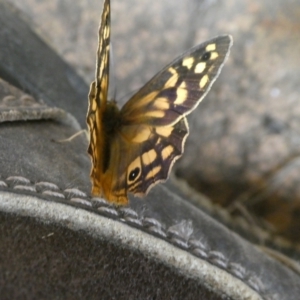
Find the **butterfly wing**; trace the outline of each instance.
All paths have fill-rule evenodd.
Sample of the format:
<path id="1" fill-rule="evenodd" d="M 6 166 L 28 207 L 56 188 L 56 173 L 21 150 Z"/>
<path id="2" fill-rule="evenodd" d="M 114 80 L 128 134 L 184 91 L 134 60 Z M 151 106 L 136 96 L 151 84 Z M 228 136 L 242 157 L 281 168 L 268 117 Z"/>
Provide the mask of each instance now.
<path id="1" fill-rule="evenodd" d="M 161 71 L 134 95 L 124 106 L 121 111 L 122 126 L 119 133 L 119 140 L 125 140 L 129 147 L 122 152 L 124 159 L 120 159 L 119 165 L 122 169 L 115 173 L 116 179 L 118 174 L 123 174 L 115 185 L 115 191 L 122 190 L 124 195 L 128 192 L 139 195 L 145 195 L 154 184 L 167 179 L 173 164 L 183 153 L 185 140 L 188 134 L 188 127 L 185 116 L 195 109 L 208 92 L 219 73 L 228 55 L 233 40 L 230 36 L 226 35 L 213 39 L 193 48 L 185 53 Z"/>
<path id="2" fill-rule="evenodd" d="M 155 128 L 149 125 L 133 125 L 129 127 L 123 127 L 111 141 L 110 162 L 106 172 L 103 174 L 101 184 L 102 188 L 102 192 L 106 199 L 119 205 L 123 205 L 128 203 L 128 192 L 134 193 L 135 195 L 144 196 L 152 186 L 167 179 L 173 164 L 182 154 L 185 140 L 188 134 L 188 125 L 184 117 L 175 124 L 167 127 Z"/>
<path id="3" fill-rule="evenodd" d="M 154 185 L 167 179 L 174 163 L 182 154 L 184 150 L 184 144 L 189 132 L 187 122 L 185 117 L 184 117 L 173 125 L 166 127 L 147 127 L 151 134 L 144 135 L 144 139 L 140 133 L 144 130 L 139 130 L 131 143 L 135 145 L 134 150 L 132 154 L 133 158 L 128 166 L 126 170 L 126 185 L 127 191 L 139 196 L 144 196 Z M 124 134 L 127 129 L 123 129 L 122 133 L 124 138 Z M 128 140 L 128 134 L 125 139 Z"/>
<path id="4" fill-rule="evenodd" d="M 229 50 L 232 44 L 232 37 L 228 35 L 219 36 L 195 47 L 185 52 L 156 75 L 131 98 L 123 107 L 121 111 L 122 117 L 124 121 L 130 124 L 139 124 L 146 123 L 155 126 L 164 126 L 176 123 L 179 119 L 193 111 L 206 95 L 219 74 L 226 59 L 229 54 Z"/>
<path id="5" fill-rule="evenodd" d="M 101 194 L 100 187 L 101 178 L 102 174 L 101 169 L 102 162 L 104 155 L 103 150 L 105 147 L 104 143 L 103 124 L 102 120 L 106 109 L 108 93 L 109 77 L 109 58 L 110 36 L 110 0 L 105 0 L 99 30 L 99 36 L 97 53 L 95 81 L 93 81 L 90 87 L 89 98 L 89 105 L 87 115 L 87 121 L 90 137 L 90 143 L 88 148 L 88 152 L 92 159 L 92 165 L 91 176 L 93 183 L 93 194 Z"/>

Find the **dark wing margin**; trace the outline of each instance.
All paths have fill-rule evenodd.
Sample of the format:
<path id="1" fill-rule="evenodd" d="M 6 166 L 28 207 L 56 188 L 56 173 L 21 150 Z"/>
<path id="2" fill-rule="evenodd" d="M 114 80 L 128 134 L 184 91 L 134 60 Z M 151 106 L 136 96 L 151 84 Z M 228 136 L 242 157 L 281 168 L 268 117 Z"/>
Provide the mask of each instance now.
<path id="1" fill-rule="evenodd" d="M 167 66 L 155 76 L 132 97 L 123 107 L 121 111 L 122 117 L 125 123 L 132 124 L 147 123 L 153 126 L 164 126 L 173 124 L 196 108 L 206 95 L 219 74 L 229 54 L 230 48 L 232 44 L 232 37 L 229 35 L 223 35 L 210 40 L 187 51 Z"/>

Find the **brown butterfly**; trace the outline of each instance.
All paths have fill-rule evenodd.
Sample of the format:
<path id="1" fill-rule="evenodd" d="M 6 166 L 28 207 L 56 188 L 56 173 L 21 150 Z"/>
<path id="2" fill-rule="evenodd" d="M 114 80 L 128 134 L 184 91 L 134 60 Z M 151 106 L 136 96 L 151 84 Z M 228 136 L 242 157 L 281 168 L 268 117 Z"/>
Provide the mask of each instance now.
<path id="1" fill-rule="evenodd" d="M 227 57 L 232 43 L 232 38 L 228 35 L 220 36 L 210 40 L 187 51 L 157 74 L 133 96 L 129 100 L 120 110 L 114 101 L 108 101 L 109 71 L 110 41 L 110 0 L 105 0 L 99 32 L 95 81 L 91 84 L 89 96 L 89 106 L 87 116 L 87 120 L 90 136 L 90 144 L 88 150 L 92 160 L 91 178 L 92 182 L 92 195 L 101 196 L 118 205 L 128 204 L 128 192 L 143 197 L 156 184 L 167 179 L 174 163 L 183 153 L 185 141 L 189 133 L 186 115 L 193 111 L 205 96 L 218 76 Z"/>

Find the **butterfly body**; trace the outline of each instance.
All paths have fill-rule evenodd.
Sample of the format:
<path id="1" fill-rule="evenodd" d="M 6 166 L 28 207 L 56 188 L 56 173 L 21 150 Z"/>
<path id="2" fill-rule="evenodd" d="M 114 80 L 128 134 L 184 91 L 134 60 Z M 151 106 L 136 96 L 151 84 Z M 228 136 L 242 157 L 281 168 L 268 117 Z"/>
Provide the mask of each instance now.
<path id="1" fill-rule="evenodd" d="M 134 95 L 128 101 L 120 110 L 114 101 L 108 101 L 109 69 L 110 8 L 110 0 L 105 0 L 99 32 L 99 42 L 97 54 L 96 79 L 92 84 L 89 95 L 89 107 L 87 119 L 90 135 L 90 143 L 88 151 L 92 159 L 92 169 L 91 174 L 93 195 L 101 196 L 118 205 L 128 204 L 128 192 L 140 196 L 145 195 L 152 186 L 167 179 L 174 163 L 183 153 L 185 140 L 189 132 L 186 117 L 203 99 L 216 79 L 225 60 L 228 55 L 232 40 L 228 35 L 221 36 L 190 49 L 164 68 Z"/>

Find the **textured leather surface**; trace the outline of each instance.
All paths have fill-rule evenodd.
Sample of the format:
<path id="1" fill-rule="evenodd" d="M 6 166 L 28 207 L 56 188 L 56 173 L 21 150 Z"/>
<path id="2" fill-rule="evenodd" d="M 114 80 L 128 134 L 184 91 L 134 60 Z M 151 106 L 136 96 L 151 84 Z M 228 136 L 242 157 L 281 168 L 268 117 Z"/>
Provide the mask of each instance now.
<path id="1" fill-rule="evenodd" d="M 85 126 L 85 114 L 81 113 L 87 109 L 84 100 L 88 92 L 88 87 L 80 77 L 56 54 L 31 30 L 29 26 L 19 15 L 16 9 L 6 1 L 0 1 L 0 29 L 1 46 L 0 59 L 1 63 L 0 70 L 0 74 L 1 78 L 8 80 L 16 86 L 29 93 L 38 99 L 42 99 L 48 105 L 59 107 L 73 114 L 79 122 L 81 126 Z M 63 101 L 60 97 L 64 97 Z"/>
<path id="2" fill-rule="evenodd" d="M 84 232 L 77 232 L 71 231 L 60 225 L 39 223 L 34 219 L 7 214 L 0 214 L 1 227 L 0 240 L 1 269 L 0 282 L 2 299 L 86 299 L 154 299 L 169 299 L 173 298 L 182 299 L 230 299 L 217 296 L 199 283 L 197 279 L 190 279 L 161 263 L 140 253 L 120 247 L 115 244 L 95 239 L 89 236 Z"/>
<path id="3" fill-rule="evenodd" d="M 299 275 L 269 256 L 188 201 L 163 185 L 156 186 L 144 200 L 132 198 L 128 208 L 114 208 L 101 199 L 92 199 L 89 195 L 90 188 L 89 177 L 90 161 L 86 153 L 87 141 L 83 135 L 67 143 L 59 143 L 54 141 L 68 137 L 79 129 L 86 112 L 86 96 L 70 85 L 66 91 L 60 77 L 50 76 L 66 68 L 72 78 L 78 76 L 63 62 L 24 25 L 20 25 L 17 13 L 0 0 L 0 22 L 6 30 L 0 28 L 0 57 L 9 56 L 7 60 L 0 60 L 0 70 L 5 70 L 1 75 L 19 86 L 21 82 L 35 99 L 30 100 L 30 109 L 25 109 L 27 96 L 1 80 L 0 97 L 0 121 L 0 217 L 1 221 L 0 248 L 0 288 L 3 299 L 62 298 L 72 298 L 137 299 L 296 299 L 300 292 Z M 22 53 L 12 51 L 2 52 L 8 39 L 1 38 L 3 34 L 15 43 L 17 39 L 11 26 L 4 27 L 6 23 L 19 26 L 17 31 L 31 54 L 19 73 L 7 65 L 20 65 L 20 54 L 25 59 Z M 54 58 L 38 68 L 38 58 L 49 56 Z M 53 99 L 48 101 L 43 98 L 49 91 L 49 77 L 53 82 L 51 91 Z M 78 107 L 70 99 L 74 93 L 80 103 Z M 37 44 L 43 44 L 38 48 L 29 48 Z M 27 78 L 32 78 L 32 83 L 27 85 Z M 30 67 L 33 60 L 36 68 Z M 52 68 L 47 68 L 49 62 Z M 39 78 L 36 84 L 34 78 Z"/>

